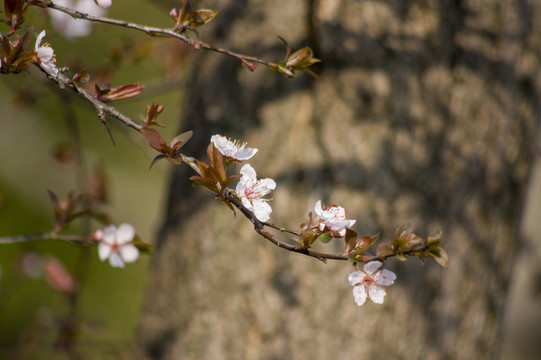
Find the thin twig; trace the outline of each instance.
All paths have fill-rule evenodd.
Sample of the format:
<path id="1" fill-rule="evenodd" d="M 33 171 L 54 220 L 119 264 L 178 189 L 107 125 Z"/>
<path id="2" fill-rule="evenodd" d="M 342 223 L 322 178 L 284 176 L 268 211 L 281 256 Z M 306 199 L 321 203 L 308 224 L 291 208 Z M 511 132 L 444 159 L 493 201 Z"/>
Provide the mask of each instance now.
<path id="1" fill-rule="evenodd" d="M 230 191 L 226 191 L 224 194 L 226 200 L 242 212 L 244 216 L 248 218 L 254 225 L 254 228 L 257 233 L 277 246 L 286 250 L 298 253 L 315 258 L 325 263 L 327 259 L 336 260 L 348 260 L 348 256 L 337 254 L 330 254 L 317 252 L 306 248 L 299 247 L 295 245 L 284 242 L 273 235 L 264 229 L 265 224 L 257 219 L 254 214 L 232 195 Z M 291 233 L 293 231 L 287 231 Z"/>
<path id="2" fill-rule="evenodd" d="M 97 112 L 98 116 L 106 126 L 105 115 L 106 114 L 118 120 L 139 132 L 141 131 L 142 126 L 115 108 L 106 104 L 99 100 L 85 89 L 60 72 L 57 77 L 47 74 L 47 77 L 58 85 L 62 89 L 67 88 L 75 92 L 94 106 Z"/>
<path id="3" fill-rule="evenodd" d="M 103 23 L 132 29 L 143 32 L 151 36 L 162 36 L 175 38 L 183 42 L 197 50 L 202 49 L 224 54 L 235 58 L 239 60 L 243 63 L 247 61 L 264 65 L 271 68 L 277 67 L 276 63 L 266 61 L 256 57 L 245 55 L 221 48 L 210 45 L 201 41 L 193 40 L 174 29 L 170 29 L 147 26 L 120 20 L 104 17 L 95 16 L 83 13 L 79 11 L 67 8 L 56 4 L 51 1 L 46 4 L 49 8 L 63 12 L 77 19 L 81 19 L 93 22 Z"/>
<path id="4" fill-rule="evenodd" d="M 28 242 L 33 241 L 50 239 L 53 240 L 60 240 L 70 242 L 75 244 L 79 244 L 84 245 L 89 243 L 89 238 L 78 235 L 70 234 L 60 234 L 51 230 L 50 232 L 46 232 L 34 234 L 25 235 L 5 236 L 0 237 L 0 244 L 8 244 Z"/>

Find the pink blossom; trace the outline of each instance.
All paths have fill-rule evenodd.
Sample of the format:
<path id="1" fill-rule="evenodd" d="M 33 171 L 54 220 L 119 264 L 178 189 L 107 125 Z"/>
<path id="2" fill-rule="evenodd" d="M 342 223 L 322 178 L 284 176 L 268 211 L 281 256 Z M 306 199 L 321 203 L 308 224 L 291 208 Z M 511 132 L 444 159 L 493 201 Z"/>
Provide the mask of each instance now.
<path id="1" fill-rule="evenodd" d="M 370 261 L 363 266 L 363 271 L 355 271 L 349 274 L 348 280 L 353 289 L 354 300 L 358 306 L 362 306 L 366 300 L 367 294 L 374 303 L 383 304 L 386 292 L 383 286 L 389 286 L 393 284 L 396 277 L 394 273 L 386 269 L 380 270 L 379 269 L 383 264 L 379 261 Z"/>
<path id="2" fill-rule="evenodd" d="M 318 200 L 315 206 L 315 211 L 317 215 L 321 217 L 322 221 L 319 225 L 320 231 L 323 231 L 325 227 L 326 227 L 332 231 L 338 233 L 339 236 L 344 236 L 346 233 L 346 228 L 349 228 L 355 224 L 356 220 L 346 219 L 345 215 L 345 211 L 342 207 L 333 205 L 328 206 L 324 209 L 322 208 L 320 199 Z"/>
<path id="3" fill-rule="evenodd" d="M 255 214 L 256 218 L 261 221 L 266 221 L 269 219 L 272 209 L 267 202 L 269 200 L 261 198 L 268 194 L 276 188 L 276 184 L 274 180 L 268 178 L 257 180 L 257 174 L 251 165 L 245 164 L 241 169 L 242 177 L 237 185 L 236 190 L 237 195 L 241 198 L 243 205 Z"/>
<path id="4" fill-rule="evenodd" d="M 241 143 L 236 140 L 232 141 L 223 136 L 219 135 L 214 135 L 211 137 L 211 141 L 221 154 L 229 158 L 240 161 L 244 161 L 249 159 L 255 155 L 259 150 L 255 148 L 246 148 L 247 143 Z"/>
<path id="5" fill-rule="evenodd" d="M 112 267 L 124 267 L 126 262 L 127 263 L 135 262 L 139 256 L 138 248 L 132 243 L 135 236 L 135 231 L 132 225 L 128 224 L 123 224 L 118 227 L 112 225 L 107 227 L 103 231 L 99 230 L 95 233 L 94 237 L 99 241 L 98 250 L 99 257 L 103 262 L 108 258 Z"/>

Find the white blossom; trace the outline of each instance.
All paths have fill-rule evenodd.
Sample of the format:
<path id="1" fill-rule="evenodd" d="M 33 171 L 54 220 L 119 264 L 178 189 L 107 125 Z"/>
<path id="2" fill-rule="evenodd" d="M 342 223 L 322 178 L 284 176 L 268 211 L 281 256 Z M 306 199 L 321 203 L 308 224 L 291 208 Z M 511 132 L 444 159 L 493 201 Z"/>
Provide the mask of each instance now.
<path id="1" fill-rule="evenodd" d="M 236 187 L 236 193 L 241 199 L 244 206 L 254 213 L 257 219 L 261 221 L 266 221 L 269 219 L 272 209 L 267 202 L 269 200 L 261 198 L 268 194 L 276 188 L 276 184 L 274 180 L 268 178 L 257 180 L 257 176 L 256 172 L 251 165 L 245 164 L 240 171 L 242 177 Z"/>
<path id="2" fill-rule="evenodd" d="M 100 242 L 98 246 L 98 251 L 99 257 L 103 262 L 108 258 L 112 267 L 124 267 L 126 262 L 127 263 L 135 262 L 139 256 L 138 248 L 132 243 L 135 236 L 135 230 L 131 224 L 123 224 L 118 227 L 111 225 L 104 229 L 102 233 L 95 232 L 100 235 L 95 236 Z"/>
<path id="3" fill-rule="evenodd" d="M 211 137 L 211 141 L 219 152 L 223 155 L 232 159 L 240 161 L 244 161 L 249 159 L 255 155 L 259 149 L 246 147 L 247 143 L 241 143 L 236 140 L 232 141 L 221 135 L 216 134 Z"/>
<path id="4" fill-rule="evenodd" d="M 363 271 L 355 271 L 349 274 L 348 279 L 351 286 L 353 286 L 353 294 L 356 305 L 361 306 L 365 303 L 367 296 L 375 303 L 381 304 L 383 303 L 386 292 L 383 286 L 389 286 L 393 284 L 396 276 L 393 272 L 385 269 L 379 270 L 382 265 L 381 261 L 370 261 L 363 266 Z"/>
<path id="5" fill-rule="evenodd" d="M 41 67 L 47 74 L 54 76 L 58 76 L 59 71 L 55 64 L 56 60 L 55 58 L 54 51 L 47 43 L 41 44 L 42 41 L 46 34 L 44 29 L 38 36 L 36 40 L 35 47 L 35 51 Z"/>
<path id="6" fill-rule="evenodd" d="M 324 209 L 322 208 L 320 199 L 318 200 L 315 206 L 315 211 L 318 216 L 324 221 L 319 224 L 319 228 L 322 232 L 326 227 L 332 231 L 337 232 L 340 236 L 344 236 L 346 232 L 346 228 L 349 228 L 355 224 L 356 220 L 346 219 L 345 214 L 345 210 L 341 207 L 332 205 L 328 206 Z"/>
<path id="7" fill-rule="evenodd" d="M 50 10 L 49 14 L 54 28 L 65 37 L 70 38 L 83 37 L 89 35 L 92 29 L 92 22 L 82 19 L 77 19 L 65 13 L 55 10 Z M 105 8 L 107 3 L 111 4 L 111 0 L 55 0 L 54 3 L 70 9 L 76 10 L 82 13 L 99 17 L 104 16 L 106 12 Z"/>

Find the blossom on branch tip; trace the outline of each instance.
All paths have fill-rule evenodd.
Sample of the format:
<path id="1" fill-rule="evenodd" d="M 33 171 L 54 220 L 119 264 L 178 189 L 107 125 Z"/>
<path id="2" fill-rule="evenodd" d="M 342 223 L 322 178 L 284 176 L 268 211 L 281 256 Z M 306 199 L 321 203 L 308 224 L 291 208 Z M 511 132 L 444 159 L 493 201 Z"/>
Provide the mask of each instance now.
<path id="1" fill-rule="evenodd" d="M 133 243 L 135 236 L 135 230 L 131 224 L 123 224 L 118 227 L 112 225 L 107 227 L 103 231 L 99 230 L 94 234 L 94 238 L 99 241 L 98 250 L 99 257 L 103 262 L 108 258 L 112 267 L 124 267 L 126 262 L 127 263 L 135 262 L 139 256 L 139 251 Z"/>
<path id="2" fill-rule="evenodd" d="M 221 135 L 216 134 L 211 137 L 211 141 L 219 152 L 223 155 L 234 160 L 240 161 L 244 161 L 249 159 L 253 157 L 259 150 L 255 148 L 246 148 L 247 143 L 241 143 L 236 140 L 232 141 Z"/>
<path id="3" fill-rule="evenodd" d="M 256 218 L 261 221 L 266 221 L 269 219 L 272 209 L 267 202 L 269 200 L 261 198 L 268 194 L 276 188 L 276 184 L 274 180 L 268 178 L 257 180 L 257 176 L 256 172 L 251 165 L 245 164 L 240 171 L 242 177 L 236 187 L 236 191 L 237 195 L 241 200 L 244 206 L 255 214 Z"/>
<path id="4" fill-rule="evenodd" d="M 393 284 L 396 276 L 393 272 L 385 269 L 379 270 L 383 263 L 379 261 L 370 261 L 363 266 L 363 271 L 355 271 L 349 274 L 348 280 L 353 289 L 354 300 L 358 306 L 362 306 L 366 300 L 367 296 L 375 303 L 381 304 L 383 303 L 386 292 L 383 286 L 389 286 Z"/>
<path id="5" fill-rule="evenodd" d="M 321 201 L 319 199 L 315 206 L 315 211 L 318 216 L 324 221 L 319 224 L 319 230 L 323 231 L 326 227 L 332 231 L 338 233 L 338 235 L 343 236 L 346 234 L 346 228 L 349 228 L 355 224 L 356 220 L 346 219 L 345 215 L 345 211 L 341 206 L 330 205 L 323 209 L 321 205 Z"/>
<path id="6" fill-rule="evenodd" d="M 36 56 L 41 67 L 47 74 L 57 77 L 59 72 L 59 71 L 55 64 L 56 61 L 54 51 L 47 42 L 41 45 L 41 43 L 47 32 L 44 29 L 39 35 L 36 40 L 35 47 Z"/>

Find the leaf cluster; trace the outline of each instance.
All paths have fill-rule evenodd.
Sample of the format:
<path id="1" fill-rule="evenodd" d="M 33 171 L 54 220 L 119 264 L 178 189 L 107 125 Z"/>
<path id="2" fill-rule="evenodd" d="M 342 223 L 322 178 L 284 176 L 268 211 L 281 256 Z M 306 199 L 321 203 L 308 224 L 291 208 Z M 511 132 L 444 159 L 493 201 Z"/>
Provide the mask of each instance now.
<path id="1" fill-rule="evenodd" d="M 28 65 L 35 57 L 35 51 L 24 51 L 23 46 L 27 37 L 27 34 L 12 41 L 10 41 L 6 35 L 2 34 L 1 35 L 2 44 L 0 52 L 0 72 L 5 74 L 12 73 L 18 73 L 28 69 Z"/>
<path id="2" fill-rule="evenodd" d="M 228 185 L 233 181 L 240 178 L 241 174 L 235 174 L 228 177 L 227 174 L 227 169 L 230 163 L 224 157 L 216 148 L 212 142 L 207 148 L 207 157 L 210 164 L 207 164 L 198 160 L 197 163 L 200 171 L 200 175 L 189 177 L 194 182 L 192 186 L 204 186 L 218 195 L 224 197 L 224 192 Z M 229 202 L 225 202 L 230 208 L 231 206 Z"/>

